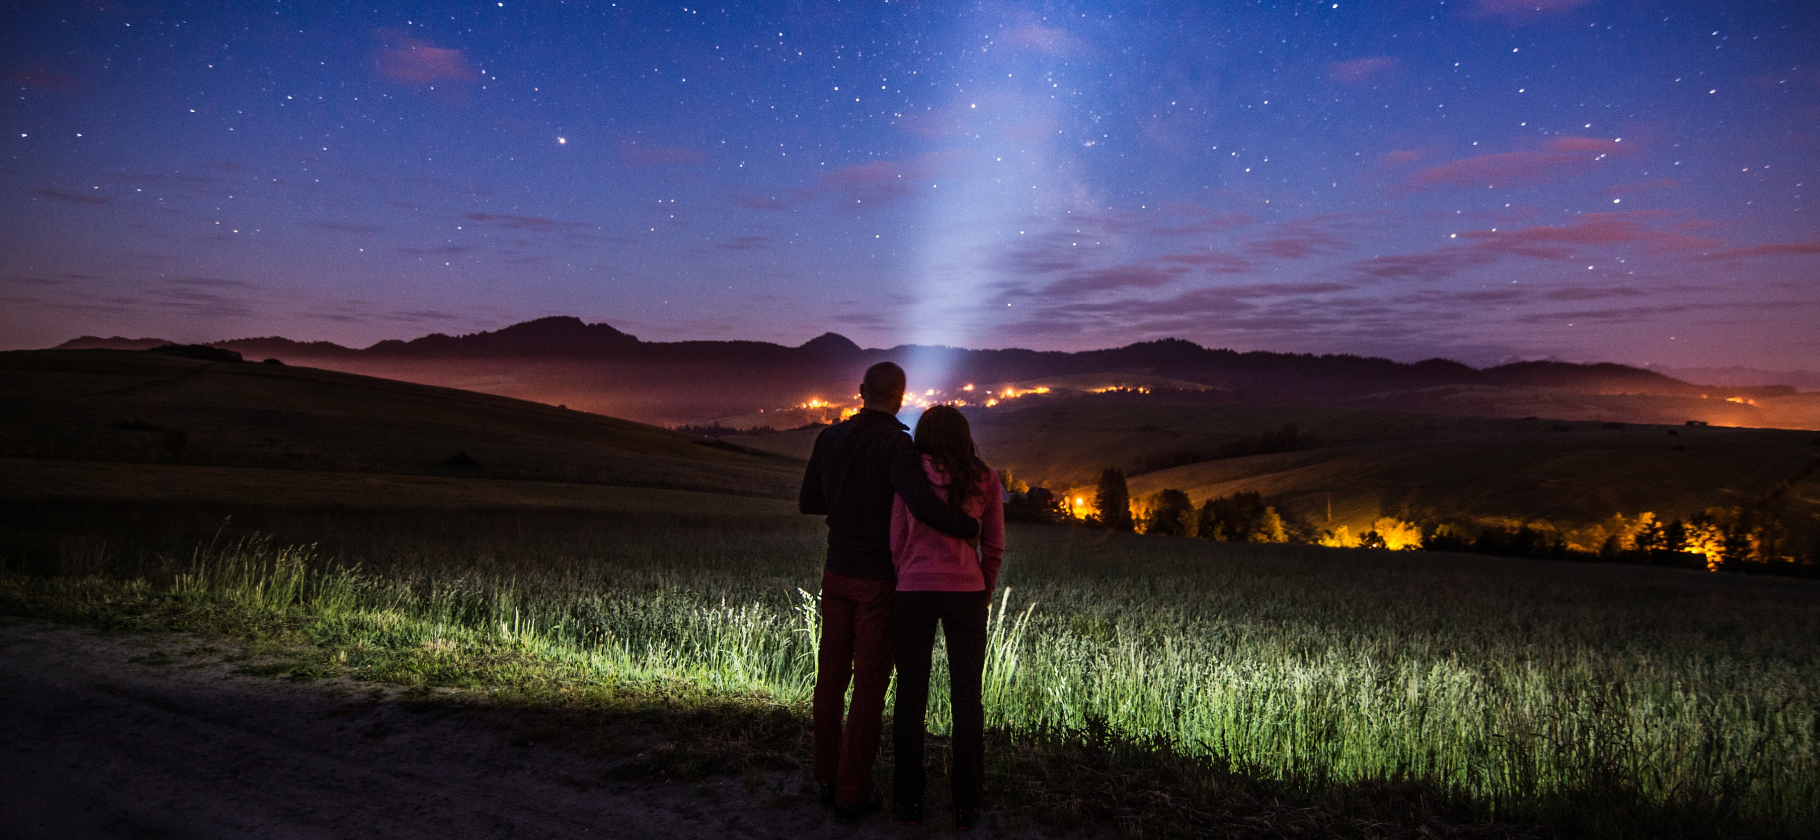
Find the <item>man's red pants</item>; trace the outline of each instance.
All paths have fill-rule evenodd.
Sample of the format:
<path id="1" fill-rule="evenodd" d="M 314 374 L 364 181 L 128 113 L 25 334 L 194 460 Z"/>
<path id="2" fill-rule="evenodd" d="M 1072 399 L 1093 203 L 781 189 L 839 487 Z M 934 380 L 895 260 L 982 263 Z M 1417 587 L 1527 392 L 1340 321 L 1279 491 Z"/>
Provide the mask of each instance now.
<path id="1" fill-rule="evenodd" d="M 892 671 L 891 638 L 891 605 L 894 581 L 856 578 L 824 571 L 821 601 L 822 622 L 813 708 L 814 748 L 813 775 L 820 784 L 835 784 L 837 800 L 855 804 L 867 802 L 874 788 L 873 769 L 880 743 L 885 696 Z M 852 686 L 851 706 L 843 709 L 849 681 Z"/>

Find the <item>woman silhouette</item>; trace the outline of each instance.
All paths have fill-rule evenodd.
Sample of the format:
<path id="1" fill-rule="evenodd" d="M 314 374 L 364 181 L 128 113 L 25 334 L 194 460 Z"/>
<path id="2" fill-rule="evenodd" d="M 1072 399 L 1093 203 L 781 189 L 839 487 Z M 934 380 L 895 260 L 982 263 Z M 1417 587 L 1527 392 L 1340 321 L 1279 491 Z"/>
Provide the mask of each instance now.
<path id="1" fill-rule="evenodd" d="M 901 498 L 894 502 L 890 542 L 898 579 L 892 609 L 893 653 L 897 670 L 897 690 L 894 711 L 894 810 L 899 821 L 914 826 L 922 821 L 925 725 L 935 628 L 939 620 L 946 638 L 950 673 L 952 716 L 952 795 L 956 829 L 971 829 L 979 816 L 983 770 L 983 723 L 982 682 L 987 633 L 987 612 L 1001 563 L 1004 534 L 1003 499 L 996 476 L 978 456 L 965 415 L 951 405 L 929 407 L 915 427 L 914 442 L 932 486 L 955 511 L 977 518 L 982 528 L 977 542 L 947 536 L 914 518 Z"/>

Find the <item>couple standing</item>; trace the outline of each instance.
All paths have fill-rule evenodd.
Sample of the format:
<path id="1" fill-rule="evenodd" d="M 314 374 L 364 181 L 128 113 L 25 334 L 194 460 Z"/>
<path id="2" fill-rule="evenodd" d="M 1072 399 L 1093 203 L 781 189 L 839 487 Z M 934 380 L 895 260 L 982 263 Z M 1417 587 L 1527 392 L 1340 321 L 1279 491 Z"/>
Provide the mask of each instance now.
<path id="1" fill-rule="evenodd" d="M 904 370 L 885 361 L 867 369 L 860 391 L 864 407 L 854 416 L 822 431 L 816 441 L 798 501 L 802 513 L 826 515 L 829 534 L 821 598 L 821 635 L 814 700 L 814 771 L 824 807 L 834 808 L 836 821 L 849 822 L 882 805 L 883 795 L 872 779 L 881 734 L 884 699 L 895 659 L 898 681 L 894 717 L 893 814 L 911 826 L 922 821 L 925 721 L 935 628 L 940 621 L 947 639 L 953 716 L 951 776 L 956 829 L 970 829 L 978 819 L 981 799 L 984 709 L 981 695 L 989 606 L 1003 551 L 1003 506 L 997 478 L 977 455 L 966 418 L 952 406 L 933 406 L 922 415 L 912 439 L 897 418 L 906 385 Z M 844 708 L 851 682 L 851 707 Z"/>

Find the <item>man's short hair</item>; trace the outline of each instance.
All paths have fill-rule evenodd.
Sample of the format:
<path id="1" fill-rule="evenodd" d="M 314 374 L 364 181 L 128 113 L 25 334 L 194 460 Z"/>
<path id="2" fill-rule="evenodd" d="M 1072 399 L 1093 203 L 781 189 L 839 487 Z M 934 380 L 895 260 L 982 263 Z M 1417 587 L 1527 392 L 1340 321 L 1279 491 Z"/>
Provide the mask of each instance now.
<path id="1" fill-rule="evenodd" d="M 868 368 L 865 373 L 863 383 L 868 394 L 875 398 L 889 399 L 902 396 L 906 387 L 906 375 L 903 369 L 896 364 L 888 361 L 878 363 Z"/>

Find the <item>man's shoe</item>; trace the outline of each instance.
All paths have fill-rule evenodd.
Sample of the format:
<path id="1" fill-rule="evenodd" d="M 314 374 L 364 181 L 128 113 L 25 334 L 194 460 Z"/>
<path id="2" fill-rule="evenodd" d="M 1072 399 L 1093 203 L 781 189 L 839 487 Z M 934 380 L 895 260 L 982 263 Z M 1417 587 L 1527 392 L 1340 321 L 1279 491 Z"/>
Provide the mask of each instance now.
<path id="1" fill-rule="evenodd" d="M 827 809 L 831 809 L 835 808 L 837 803 L 836 796 L 836 788 L 834 784 L 821 784 L 819 790 L 818 803 L 821 808 Z"/>
<path id="2" fill-rule="evenodd" d="M 970 830 L 977 824 L 980 814 L 980 808 L 957 808 L 955 812 L 954 828 L 958 831 L 965 831 Z"/>
<path id="3" fill-rule="evenodd" d="M 900 803 L 894 806 L 894 816 L 899 823 L 908 826 L 915 826 L 921 824 L 923 817 L 923 806 L 921 802 L 915 803 Z"/>
<path id="4" fill-rule="evenodd" d="M 878 809 L 883 804 L 883 793 L 875 787 L 867 801 L 863 804 L 859 804 L 837 801 L 834 808 L 834 818 L 837 823 L 844 824 L 850 824 L 866 814 Z"/>

